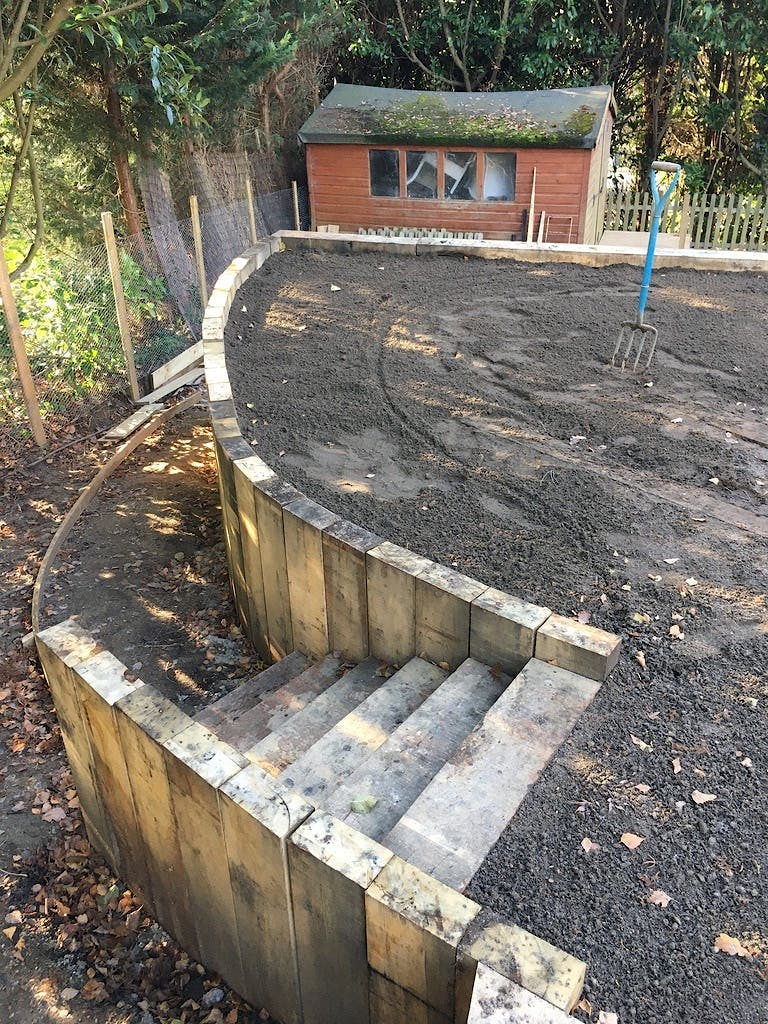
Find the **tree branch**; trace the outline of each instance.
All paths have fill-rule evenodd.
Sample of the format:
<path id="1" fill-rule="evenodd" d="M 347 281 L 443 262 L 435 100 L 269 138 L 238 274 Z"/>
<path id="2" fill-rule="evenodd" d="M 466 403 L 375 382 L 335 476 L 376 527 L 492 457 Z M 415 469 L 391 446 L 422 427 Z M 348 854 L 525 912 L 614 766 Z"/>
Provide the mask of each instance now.
<path id="1" fill-rule="evenodd" d="M 42 29 L 40 36 L 14 71 L 0 79 L 0 102 L 7 100 L 25 84 L 44 56 L 64 22 L 69 16 L 74 0 L 59 0 L 50 17 Z"/>
<path id="2" fill-rule="evenodd" d="M 462 62 L 455 45 L 450 27 L 447 20 L 447 13 L 445 5 L 445 0 L 438 0 L 438 3 L 443 31 L 450 54 L 454 63 L 460 72 L 467 92 L 472 92 L 472 84 L 467 71 L 466 65 Z"/>
<path id="3" fill-rule="evenodd" d="M 444 84 L 454 87 L 459 84 L 455 79 L 446 77 L 439 73 L 432 70 L 424 63 L 420 59 L 413 48 L 402 5 L 402 0 L 396 0 L 396 4 L 398 15 L 402 29 L 404 39 L 407 45 L 403 47 L 406 56 L 424 72 L 428 76 Z"/>

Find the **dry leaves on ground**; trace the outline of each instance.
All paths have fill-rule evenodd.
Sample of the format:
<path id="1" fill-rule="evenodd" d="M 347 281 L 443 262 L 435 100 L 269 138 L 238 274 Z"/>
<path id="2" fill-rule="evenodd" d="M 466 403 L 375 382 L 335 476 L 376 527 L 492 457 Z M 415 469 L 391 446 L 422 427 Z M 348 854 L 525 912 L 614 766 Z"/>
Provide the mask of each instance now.
<path id="1" fill-rule="evenodd" d="M 581 845 L 582 849 L 588 854 L 597 853 L 601 849 L 600 845 L 594 842 L 590 838 L 586 837 L 582 840 Z"/>
<path id="2" fill-rule="evenodd" d="M 709 802 L 715 801 L 718 797 L 714 794 L 704 793 L 695 789 L 691 794 L 691 798 L 698 806 Z"/>
<path id="3" fill-rule="evenodd" d="M 714 951 L 718 952 L 722 952 L 728 955 L 749 958 L 751 955 L 748 949 L 745 948 L 737 937 L 731 936 L 726 933 L 720 933 L 715 940 L 714 945 Z"/>
<path id="4" fill-rule="evenodd" d="M 671 898 L 667 893 L 660 889 L 656 889 L 648 895 L 648 901 L 650 904 L 659 906 L 663 908 L 667 907 L 671 900 Z"/>
<path id="5" fill-rule="evenodd" d="M 645 838 L 629 832 L 624 832 L 620 838 L 620 842 L 631 851 L 637 849 L 645 840 Z"/>

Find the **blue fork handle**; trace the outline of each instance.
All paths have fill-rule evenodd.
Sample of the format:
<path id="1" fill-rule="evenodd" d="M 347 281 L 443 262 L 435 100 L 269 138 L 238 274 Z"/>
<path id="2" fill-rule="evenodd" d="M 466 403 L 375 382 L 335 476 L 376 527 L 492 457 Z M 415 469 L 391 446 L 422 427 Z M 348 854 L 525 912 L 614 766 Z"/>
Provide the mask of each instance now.
<path id="1" fill-rule="evenodd" d="M 659 231 L 661 216 L 666 205 L 677 184 L 681 169 L 679 164 L 656 161 L 652 164 L 650 177 L 651 187 L 654 202 L 651 227 L 642 282 L 638 302 L 638 323 L 642 324 L 649 291 L 657 239 Z M 664 192 L 660 194 L 658 186 L 657 172 L 673 172 L 673 178 Z"/>

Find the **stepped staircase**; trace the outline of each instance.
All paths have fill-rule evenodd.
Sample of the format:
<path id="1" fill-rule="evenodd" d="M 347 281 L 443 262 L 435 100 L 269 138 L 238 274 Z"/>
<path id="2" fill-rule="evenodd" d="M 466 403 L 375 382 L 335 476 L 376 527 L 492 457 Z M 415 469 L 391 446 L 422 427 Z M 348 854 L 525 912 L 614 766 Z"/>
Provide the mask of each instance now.
<path id="1" fill-rule="evenodd" d="M 332 654 L 314 663 L 295 651 L 199 713 L 195 720 L 319 809 L 329 812 L 440 881 L 462 892 L 519 806 L 526 793 L 597 692 L 601 683 L 532 658 L 513 679 L 470 658 L 451 673 L 418 657 L 395 669 L 371 658 L 351 667 Z"/>

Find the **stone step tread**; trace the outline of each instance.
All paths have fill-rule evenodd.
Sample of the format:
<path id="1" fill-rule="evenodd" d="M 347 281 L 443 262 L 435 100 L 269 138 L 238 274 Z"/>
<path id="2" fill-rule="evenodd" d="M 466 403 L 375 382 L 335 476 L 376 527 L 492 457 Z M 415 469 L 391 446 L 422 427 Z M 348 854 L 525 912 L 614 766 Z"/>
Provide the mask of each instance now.
<path id="1" fill-rule="evenodd" d="M 444 680 L 447 673 L 437 666 L 419 658 L 414 658 L 391 676 L 355 709 L 344 717 L 306 752 L 281 774 L 281 781 L 293 787 L 321 809 L 333 790 L 352 774 L 356 769 Z"/>
<path id="2" fill-rule="evenodd" d="M 331 795 L 323 808 L 373 839 L 380 840 L 388 833 L 433 777 L 508 686 L 510 678 L 472 659 L 468 659 L 447 678 Z M 369 809 L 355 810 L 352 805 L 357 801 L 367 802 L 376 801 Z"/>
<path id="3" fill-rule="evenodd" d="M 533 658 L 441 769 L 383 841 L 388 848 L 443 883 L 463 891 L 517 809 L 529 789 L 596 694 L 601 683 Z"/>
<path id="4" fill-rule="evenodd" d="M 342 719 L 374 692 L 386 681 L 380 670 L 379 659 L 369 658 L 347 672 L 308 705 L 245 751 L 246 756 L 270 775 L 276 776 L 305 753 Z"/>
<path id="5" fill-rule="evenodd" d="M 217 736 L 243 752 L 309 705 L 317 696 L 335 683 L 342 671 L 342 661 L 334 655 L 328 655 L 321 660 L 310 665 L 298 674 L 292 676 L 282 685 L 263 694 L 257 703 L 236 718 L 216 727 Z"/>
<path id="6" fill-rule="evenodd" d="M 284 685 L 307 668 L 310 660 L 299 652 L 295 651 L 241 684 L 235 689 L 197 714 L 194 720 L 215 732 L 218 725 L 237 718 L 250 709 L 268 692 Z"/>

